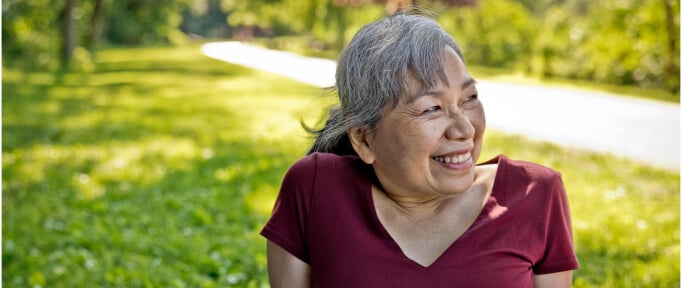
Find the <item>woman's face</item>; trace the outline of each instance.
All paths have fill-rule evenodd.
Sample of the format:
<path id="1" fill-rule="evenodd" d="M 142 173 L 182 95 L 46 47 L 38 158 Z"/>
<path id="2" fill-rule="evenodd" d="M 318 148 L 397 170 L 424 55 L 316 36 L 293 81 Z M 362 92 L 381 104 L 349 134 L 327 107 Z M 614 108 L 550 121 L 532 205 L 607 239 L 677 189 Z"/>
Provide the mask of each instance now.
<path id="1" fill-rule="evenodd" d="M 452 195 L 464 192 L 472 185 L 474 178 L 474 166 L 480 154 L 485 123 L 485 117 L 482 105 L 478 98 L 475 82 L 469 74 L 462 60 L 449 46 L 443 50 L 443 64 L 449 84 L 441 82 L 431 90 L 425 91 L 417 80 L 413 79 L 401 101 L 393 110 L 385 112 L 376 129 L 368 133 L 366 141 L 374 169 L 385 190 L 410 195 Z"/>

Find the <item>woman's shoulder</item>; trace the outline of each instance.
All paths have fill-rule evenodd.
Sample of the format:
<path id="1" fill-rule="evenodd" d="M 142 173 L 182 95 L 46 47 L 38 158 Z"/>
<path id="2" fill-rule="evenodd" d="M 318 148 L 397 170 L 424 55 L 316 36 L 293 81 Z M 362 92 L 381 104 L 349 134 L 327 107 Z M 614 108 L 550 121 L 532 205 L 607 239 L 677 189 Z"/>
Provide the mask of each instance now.
<path id="1" fill-rule="evenodd" d="M 505 155 L 501 154 L 490 160 L 481 164 L 497 164 L 498 166 L 499 175 L 503 174 L 508 177 L 525 179 L 531 181 L 535 180 L 561 178 L 561 174 L 560 172 L 550 167 L 537 163 L 523 160 L 511 159 Z"/>
<path id="2" fill-rule="evenodd" d="M 363 172 L 365 168 L 362 161 L 356 156 L 350 155 L 345 155 L 343 156 L 330 153 L 322 153 L 316 152 L 305 156 L 294 163 L 289 169 L 287 174 L 296 177 L 302 177 L 325 176 L 325 175 L 338 177 L 343 176 L 349 176 L 346 174 L 353 174 Z"/>
<path id="3" fill-rule="evenodd" d="M 493 159 L 484 163 L 492 164 L 497 163 L 498 166 L 495 178 L 495 186 L 499 186 L 497 192 L 499 197 L 504 194 L 503 198 L 515 199 L 518 197 L 525 198 L 534 195 L 536 196 L 545 195 L 540 198 L 550 197 L 556 191 L 563 191 L 563 183 L 561 179 L 561 173 L 547 166 L 532 162 L 523 160 L 513 160 L 504 155 L 499 155 Z M 540 192 L 535 194 L 533 191 Z"/>
<path id="4" fill-rule="evenodd" d="M 498 201 L 506 206 L 510 206 L 523 203 L 523 205 L 540 205 L 537 207 L 544 207 L 552 200 L 565 193 L 561 177 L 561 173 L 547 166 L 528 161 L 520 160 L 512 160 L 501 154 L 493 160 L 497 159 L 498 169 L 495 179 L 494 190 L 493 194 L 496 196 Z"/>
<path id="5" fill-rule="evenodd" d="M 339 155 L 331 153 L 315 152 L 310 154 L 309 154 L 298 160 L 292 165 L 292 168 L 296 167 L 296 169 L 304 169 L 316 166 L 329 167 L 345 166 L 361 160 L 357 156 L 349 155 Z"/>
<path id="6" fill-rule="evenodd" d="M 308 195 L 303 197 L 312 197 L 313 194 L 322 193 L 326 195 L 342 195 L 344 191 L 358 189 L 373 180 L 373 171 L 371 166 L 367 165 L 355 156 L 343 156 L 327 153 L 313 153 L 300 159 L 291 166 L 285 174 L 281 184 L 280 193 L 292 193 L 302 195 Z M 328 199 L 326 196 L 319 199 Z"/>

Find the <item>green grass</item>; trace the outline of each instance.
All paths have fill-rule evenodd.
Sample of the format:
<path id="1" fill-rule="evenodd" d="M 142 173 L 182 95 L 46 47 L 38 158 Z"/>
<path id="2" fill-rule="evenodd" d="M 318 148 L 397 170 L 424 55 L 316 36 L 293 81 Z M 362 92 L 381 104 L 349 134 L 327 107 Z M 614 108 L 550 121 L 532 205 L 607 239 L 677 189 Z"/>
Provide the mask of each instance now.
<path id="1" fill-rule="evenodd" d="M 201 56 L 197 47 L 174 48 L 153 47 L 111 49 L 99 52 L 96 73 L 59 75 L 3 69 L 2 144 L 3 286 L 12 287 L 267 287 L 265 241 L 257 234 L 269 215 L 283 173 L 291 163 L 303 155 L 310 141 L 300 127 L 300 118 L 312 124 L 331 102 L 317 89 L 277 76 L 224 63 Z M 572 209 L 576 245 L 582 268 L 574 274 L 575 287 L 679 287 L 679 174 L 608 156 L 565 149 L 490 130 L 486 134 L 483 159 L 503 152 L 512 158 L 529 160 L 551 166 L 563 173 Z"/>

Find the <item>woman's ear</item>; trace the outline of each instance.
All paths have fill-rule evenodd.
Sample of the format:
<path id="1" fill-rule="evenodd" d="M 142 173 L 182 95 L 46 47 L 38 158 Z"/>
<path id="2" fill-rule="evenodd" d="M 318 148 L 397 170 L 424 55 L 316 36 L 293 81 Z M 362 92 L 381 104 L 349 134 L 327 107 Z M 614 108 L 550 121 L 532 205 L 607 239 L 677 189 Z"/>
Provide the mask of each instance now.
<path id="1" fill-rule="evenodd" d="M 362 161 L 368 164 L 373 164 L 375 160 L 375 156 L 371 146 L 372 134 L 370 130 L 367 126 L 362 126 L 360 127 L 356 127 L 349 129 L 348 134 L 351 143 L 353 148 Z"/>

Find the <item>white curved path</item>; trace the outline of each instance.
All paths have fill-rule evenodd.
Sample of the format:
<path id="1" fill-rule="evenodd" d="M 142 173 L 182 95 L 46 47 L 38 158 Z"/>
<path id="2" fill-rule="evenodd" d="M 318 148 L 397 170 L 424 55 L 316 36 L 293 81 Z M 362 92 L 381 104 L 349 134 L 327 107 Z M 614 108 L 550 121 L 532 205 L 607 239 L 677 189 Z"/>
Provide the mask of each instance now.
<path id="1" fill-rule="evenodd" d="M 617 155 L 677 171 L 680 167 L 680 105 L 654 101 L 630 98 L 603 93 L 590 92 L 567 89 L 520 85 L 487 81 L 479 81 L 478 90 L 485 107 L 488 126 L 505 132 L 522 134 L 532 139 L 552 142 L 563 146 L 572 147 Z M 331 60 L 305 57 L 286 52 L 270 50 L 238 42 L 217 42 L 204 45 L 201 50 L 207 56 L 224 61 L 278 74 L 318 87 L 329 87 L 334 85 L 335 62 Z"/>

